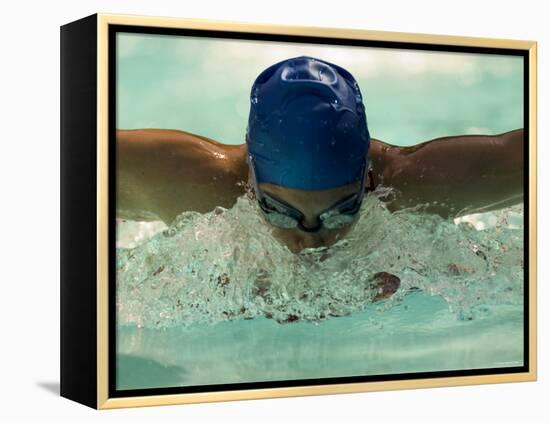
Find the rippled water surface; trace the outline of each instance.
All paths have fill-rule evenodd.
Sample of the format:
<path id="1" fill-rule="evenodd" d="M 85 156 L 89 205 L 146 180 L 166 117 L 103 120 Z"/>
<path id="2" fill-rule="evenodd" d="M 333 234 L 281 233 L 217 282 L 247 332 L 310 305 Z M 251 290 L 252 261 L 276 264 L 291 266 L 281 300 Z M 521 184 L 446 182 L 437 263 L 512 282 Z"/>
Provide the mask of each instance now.
<path id="1" fill-rule="evenodd" d="M 218 208 L 209 213 L 185 212 L 169 227 L 144 240 L 133 248 L 117 248 L 118 388 L 206 384 L 459 369 L 521 365 L 523 361 L 523 209 L 519 206 L 484 216 L 491 225 L 479 231 L 469 222 L 458 223 L 411 210 L 390 214 L 374 194 L 364 201 L 359 220 L 347 238 L 328 248 L 308 249 L 295 255 L 272 237 L 255 204 L 243 195 L 231 209 Z M 379 272 L 388 272 L 401 280 L 399 290 L 388 300 L 372 302 L 378 290 L 372 285 L 372 276 Z"/>

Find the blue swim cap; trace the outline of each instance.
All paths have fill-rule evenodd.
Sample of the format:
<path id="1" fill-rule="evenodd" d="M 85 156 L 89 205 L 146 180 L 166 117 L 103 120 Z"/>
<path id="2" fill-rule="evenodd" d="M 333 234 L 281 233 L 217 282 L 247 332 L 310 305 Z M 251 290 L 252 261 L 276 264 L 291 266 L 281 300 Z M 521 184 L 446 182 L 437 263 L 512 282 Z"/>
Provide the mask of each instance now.
<path id="1" fill-rule="evenodd" d="M 256 79 L 252 87 L 250 99 L 251 105 L 246 136 L 248 152 L 254 158 L 257 182 L 267 182 L 287 187 L 308 190 L 328 189 L 348 184 L 358 180 L 363 176 L 361 169 L 367 158 L 370 139 L 362 97 L 357 83 L 350 73 L 337 65 L 318 59 L 306 56 L 300 56 L 279 62 L 265 69 Z"/>

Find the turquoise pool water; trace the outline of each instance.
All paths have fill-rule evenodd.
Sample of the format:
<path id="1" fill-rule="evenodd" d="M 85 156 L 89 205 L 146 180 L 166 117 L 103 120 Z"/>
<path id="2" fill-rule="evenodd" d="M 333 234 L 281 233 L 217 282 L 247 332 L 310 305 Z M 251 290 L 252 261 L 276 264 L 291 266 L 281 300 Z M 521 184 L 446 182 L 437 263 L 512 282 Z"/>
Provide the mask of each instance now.
<path id="1" fill-rule="evenodd" d="M 179 129 L 202 135 L 226 144 L 243 144 L 250 105 L 249 98 L 252 83 L 262 70 L 281 60 L 301 55 L 310 55 L 339 65 L 350 71 L 358 82 L 364 99 L 371 136 L 394 145 L 412 145 L 438 137 L 473 133 L 496 134 L 523 127 L 523 63 L 520 57 L 497 55 L 452 53 L 291 43 L 271 43 L 236 40 L 219 40 L 155 35 L 119 34 L 117 38 L 117 127 L 126 129 L 139 128 L 164 128 Z"/>
<path id="2" fill-rule="evenodd" d="M 293 254 L 271 237 L 269 227 L 264 224 L 255 203 L 243 195 L 232 209 L 219 208 L 209 213 L 184 212 L 173 224 L 131 248 L 117 248 L 118 387 L 126 388 L 171 386 L 377 374 L 519 366 L 523 364 L 523 220 L 520 206 L 477 217 L 474 223 L 488 226 L 479 231 L 469 221 L 455 222 L 410 211 L 389 213 L 374 194 L 364 201 L 359 220 L 350 235 L 330 248 L 305 249 L 301 254 Z M 389 272 L 401 278 L 400 288 L 390 299 L 372 303 L 375 292 L 368 282 L 376 272 Z"/>
<path id="3" fill-rule="evenodd" d="M 522 311 L 520 305 L 504 305 L 487 307 L 484 317 L 469 321 L 458 320 L 441 297 L 417 293 L 409 296 L 398 306 L 383 312 L 374 309 L 328 320 L 321 323 L 299 322 L 282 325 L 265 318 L 224 322 L 216 326 L 200 324 L 188 328 L 176 327 L 163 330 L 123 326 L 118 329 L 117 385 L 119 389 L 128 389 L 202 385 L 249 381 L 268 381 L 347 376 L 393 374 L 447 370 L 508 367 L 523 365 Z"/>

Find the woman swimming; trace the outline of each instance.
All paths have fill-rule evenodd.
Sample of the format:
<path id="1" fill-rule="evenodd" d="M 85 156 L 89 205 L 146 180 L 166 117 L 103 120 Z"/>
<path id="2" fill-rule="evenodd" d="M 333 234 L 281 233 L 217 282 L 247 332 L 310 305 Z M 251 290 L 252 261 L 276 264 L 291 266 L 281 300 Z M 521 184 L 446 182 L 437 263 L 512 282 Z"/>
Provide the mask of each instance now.
<path id="1" fill-rule="evenodd" d="M 117 216 L 136 220 L 161 220 L 168 224 L 184 210 L 207 212 L 218 206 L 230 208 L 245 191 L 245 180 L 252 186 L 266 222 L 273 228 L 272 235 L 294 252 L 299 252 L 306 248 L 332 245 L 352 231 L 365 191 L 377 184 L 391 189 L 396 194 L 384 200 L 391 211 L 418 206 L 426 213 L 434 213 L 448 218 L 506 207 L 523 201 L 523 128 L 495 136 L 469 135 L 440 138 L 411 147 L 395 147 L 370 137 L 362 96 L 356 81 L 348 71 L 332 63 L 306 56 L 301 56 L 279 62 L 265 69 L 252 85 L 246 143 L 238 146 L 221 144 L 211 139 L 181 131 L 161 129 L 117 130 Z"/>

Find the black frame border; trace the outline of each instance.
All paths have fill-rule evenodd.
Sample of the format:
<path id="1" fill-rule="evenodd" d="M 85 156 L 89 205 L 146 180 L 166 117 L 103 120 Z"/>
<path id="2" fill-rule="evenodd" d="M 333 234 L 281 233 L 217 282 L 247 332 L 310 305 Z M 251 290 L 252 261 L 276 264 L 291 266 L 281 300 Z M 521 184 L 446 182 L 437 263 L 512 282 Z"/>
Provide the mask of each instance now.
<path id="1" fill-rule="evenodd" d="M 153 27 L 133 25 L 108 24 L 108 158 L 108 274 L 108 398 L 118 398 L 144 396 L 230 391 L 307 386 L 424 379 L 523 373 L 528 373 L 530 368 L 529 281 L 530 258 L 529 253 L 530 230 L 529 187 L 529 144 L 530 137 L 529 128 L 530 106 L 529 77 L 530 73 L 529 50 L 504 48 L 462 46 L 409 42 L 366 40 L 314 36 L 286 35 L 199 29 Z M 518 56 L 523 58 L 524 130 L 524 221 L 524 366 L 393 374 L 278 381 L 271 381 L 175 387 L 122 390 L 116 389 L 116 218 L 116 68 L 116 37 L 117 33 L 128 33 L 198 37 L 276 42 L 284 42 L 384 48 L 413 50 Z"/>

